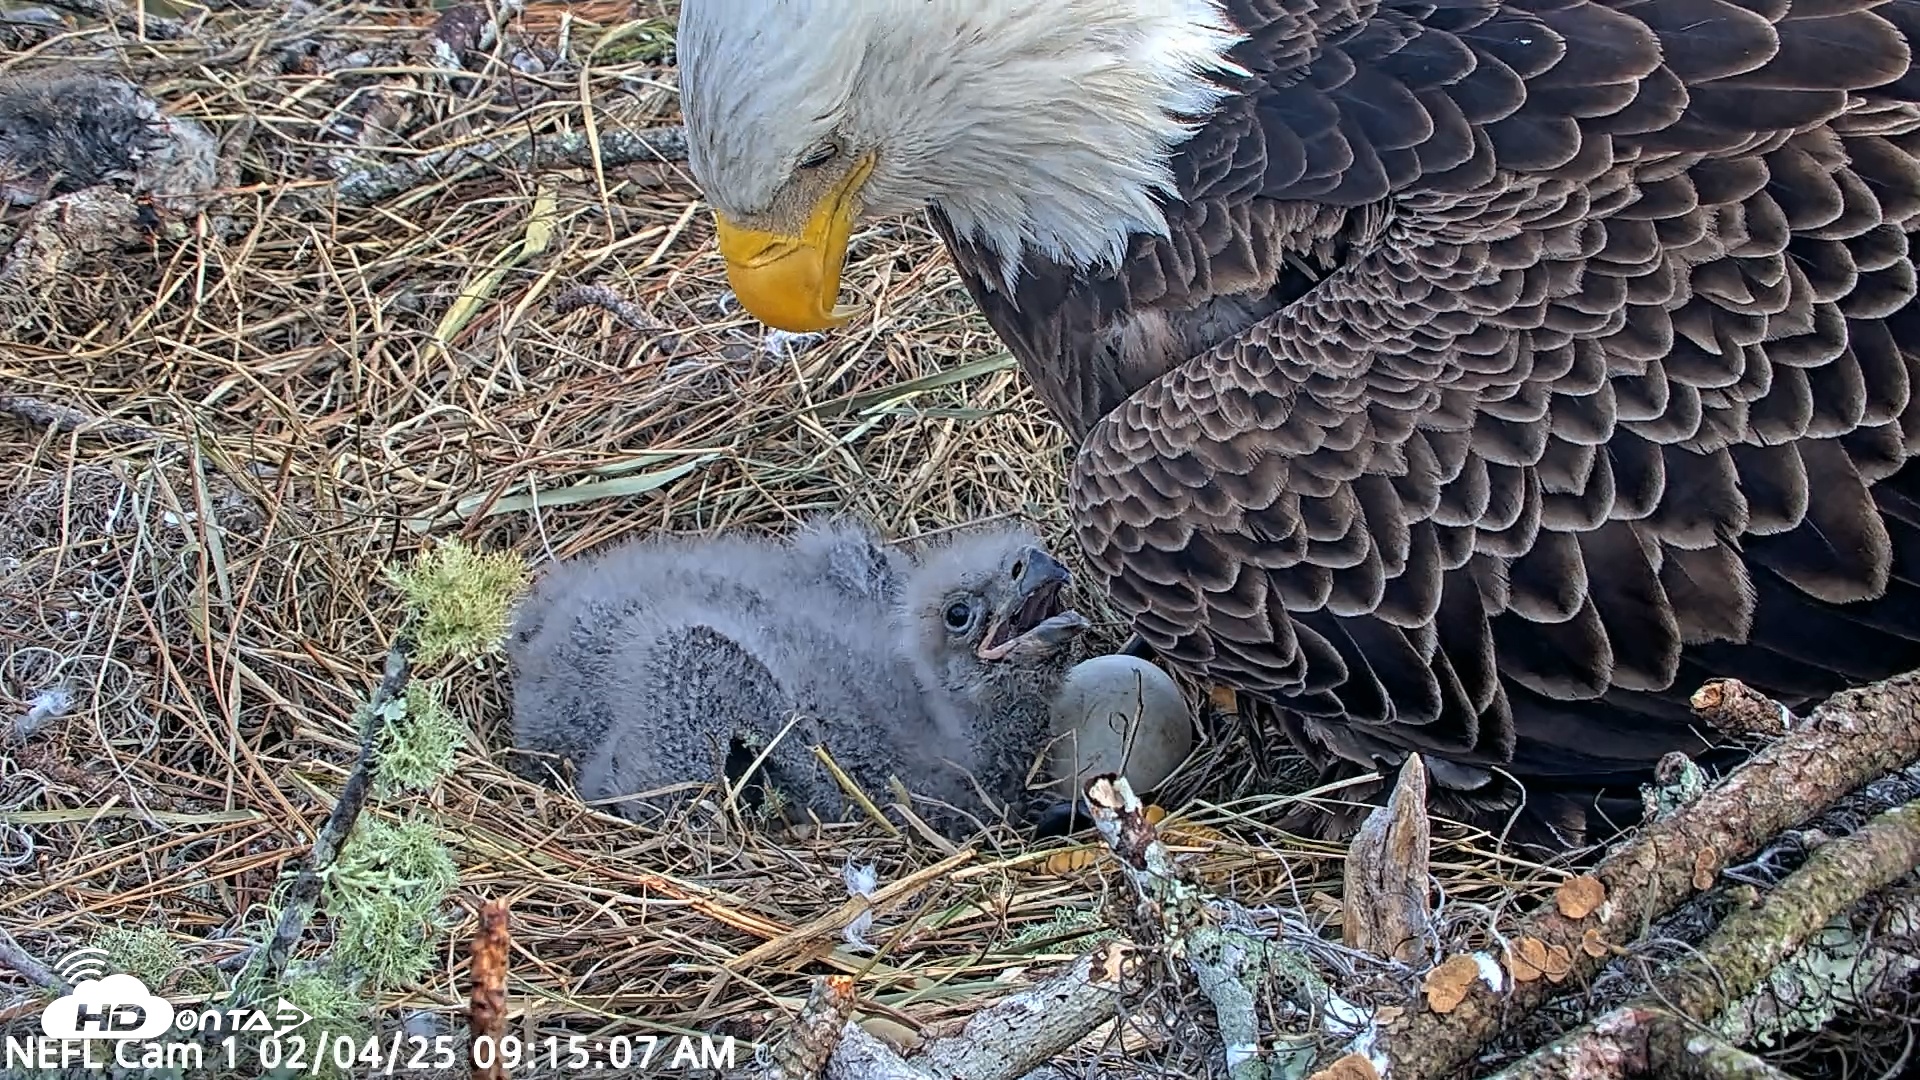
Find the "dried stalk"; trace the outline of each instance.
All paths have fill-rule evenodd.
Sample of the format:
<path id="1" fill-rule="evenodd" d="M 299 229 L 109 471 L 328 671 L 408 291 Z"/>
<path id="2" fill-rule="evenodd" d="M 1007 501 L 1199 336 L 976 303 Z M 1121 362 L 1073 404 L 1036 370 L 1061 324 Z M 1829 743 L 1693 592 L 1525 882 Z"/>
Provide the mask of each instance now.
<path id="1" fill-rule="evenodd" d="M 511 941 L 507 902 L 501 898 L 484 902 L 478 911 L 479 928 L 470 945 L 470 977 L 472 985 L 467 1016 L 469 1031 L 469 1058 L 474 1080 L 508 1080 L 509 1073 L 503 1060 L 503 1040 L 507 1033 L 506 979 Z M 477 1050 L 483 1043 L 488 1045 L 488 1051 Z M 487 1064 L 479 1063 L 483 1056 Z"/>
<path id="2" fill-rule="evenodd" d="M 1594 958 L 1581 950 L 1582 938 L 1590 931 L 1612 944 L 1635 940 L 1647 923 L 1664 915 L 1697 891 L 1694 879 L 1747 856 L 1771 838 L 1807 820 L 1849 792 L 1920 757 L 1920 726 L 1912 719 L 1920 705 L 1920 675 L 1909 675 L 1837 695 L 1799 728 L 1736 769 L 1721 783 L 1667 818 L 1653 822 L 1609 855 L 1594 872 L 1605 886 L 1609 903 L 1583 920 L 1567 918 L 1549 906 L 1532 916 L 1512 937 L 1532 936 L 1546 945 L 1567 948 L 1574 958 L 1571 981 L 1589 982 L 1609 958 Z M 1497 994 L 1480 982 L 1471 987 L 1459 1007 L 1443 1015 L 1421 1007 L 1384 1032 L 1381 1042 L 1396 1080 L 1452 1076 L 1467 1065 L 1489 1039 L 1542 1006 L 1556 992 L 1556 984 L 1541 978 Z"/>

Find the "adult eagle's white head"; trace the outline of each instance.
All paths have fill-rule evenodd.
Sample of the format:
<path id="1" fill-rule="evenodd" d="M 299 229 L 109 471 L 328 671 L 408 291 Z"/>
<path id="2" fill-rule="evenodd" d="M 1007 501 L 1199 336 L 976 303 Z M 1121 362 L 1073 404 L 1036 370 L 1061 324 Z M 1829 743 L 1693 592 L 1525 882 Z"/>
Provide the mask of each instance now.
<path id="1" fill-rule="evenodd" d="M 1240 38 L 1212 0 L 684 0 L 679 21 L 678 54 L 691 169 L 716 212 L 719 243 L 734 291 L 748 311 L 771 326 L 795 332 L 825 329 L 849 317 L 836 300 L 848 239 L 856 223 L 938 205 L 959 232 L 996 253 L 1010 278 L 1024 249 L 1088 268 L 1118 261 L 1132 232 L 1166 233 L 1156 194 L 1171 190 L 1168 156 L 1226 91 L 1216 78 L 1236 70 L 1224 55 Z"/>

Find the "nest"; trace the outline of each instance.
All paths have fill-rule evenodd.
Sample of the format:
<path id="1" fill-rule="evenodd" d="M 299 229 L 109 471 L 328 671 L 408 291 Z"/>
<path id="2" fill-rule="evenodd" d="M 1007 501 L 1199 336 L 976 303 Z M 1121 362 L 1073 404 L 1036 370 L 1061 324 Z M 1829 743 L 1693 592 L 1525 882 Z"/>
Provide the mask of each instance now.
<path id="1" fill-rule="evenodd" d="M 0 716 L 14 728 L 0 755 L 0 921 L 25 951 L 48 961 L 117 927 L 162 927 L 191 967 L 232 965 L 243 957 L 336 799 L 357 752 L 357 718 L 404 616 L 384 573 L 444 538 L 542 563 L 643 533 L 785 528 L 816 511 L 850 510 L 904 539 L 999 515 L 1026 517 L 1073 563 L 1062 493 L 1069 449 L 975 310 L 931 231 L 911 221 L 856 235 L 846 277 L 871 313 L 825 341 L 767 332 L 733 305 L 697 191 L 678 160 L 507 169 L 478 158 L 406 175 L 456 147 L 596 143 L 675 122 L 669 4 L 606 2 L 542 4 L 499 22 L 479 8 L 222 4 L 187 21 L 83 18 L 59 33 L 10 22 L 20 67 L 57 62 L 128 71 L 155 97 L 220 137 L 223 187 L 211 209 L 118 250 L 89 256 L 76 287 L 45 290 L 0 321 L 0 457 L 13 464 L 0 492 Z M 472 733 L 450 778 L 416 800 L 375 799 L 367 819 L 428 818 L 460 871 L 442 962 L 420 984 L 381 988 L 383 1012 L 462 1014 L 479 902 L 509 900 L 514 941 L 509 990 L 515 1026 L 541 1033 L 732 1032 L 751 1039 L 798 1008 L 818 972 L 858 973 L 862 1010 L 932 1030 L 1086 949 L 1124 885 L 1106 860 L 1063 874 L 1042 872 L 1063 841 L 1036 847 L 1003 827 L 864 931 L 876 955 L 839 933 L 792 934 L 847 901 L 846 865 L 874 864 L 882 887 L 940 863 L 951 852 L 865 824 L 834 825 L 804 839 L 774 837 L 702 809 L 665 832 L 634 825 L 517 774 L 505 749 L 505 668 L 497 657 L 429 668 Z M 1265 824 L 1288 807 L 1284 796 L 1247 797 L 1231 741 L 1216 741 L 1194 773 L 1194 870 L 1251 908 L 1281 907 L 1320 931 L 1338 914 L 1340 851 L 1300 843 Z M 1461 842 L 1435 856 L 1456 929 L 1550 888 L 1554 878 Z M 0 969 L 0 1023 L 34 1015 L 45 999 L 15 973 Z M 1136 1032 L 1085 1050 L 1154 1070 L 1151 1038 Z M 1355 965 L 1383 1001 L 1413 993 L 1411 972 Z M 1084 587 L 1078 600 L 1110 647 L 1125 629 Z M 295 952 L 316 955 L 332 942 L 324 909 Z M 378 181 L 401 190 L 360 204 L 339 192 Z"/>

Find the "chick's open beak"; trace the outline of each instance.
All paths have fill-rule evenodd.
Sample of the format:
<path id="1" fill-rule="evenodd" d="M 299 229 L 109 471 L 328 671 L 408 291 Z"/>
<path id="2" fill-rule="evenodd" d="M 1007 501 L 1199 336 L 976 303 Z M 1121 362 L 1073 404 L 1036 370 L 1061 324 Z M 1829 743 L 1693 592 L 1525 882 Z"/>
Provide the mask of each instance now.
<path id="1" fill-rule="evenodd" d="M 984 660 L 999 660 L 1021 648 L 1050 649 L 1064 646 L 1080 635 L 1089 625 L 1084 616 L 1064 606 L 1062 593 L 1071 582 L 1071 576 L 1064 566 L 1038 547 L 1029 547 L 1019 556 L 1013 597 L 1003 609 L 994 613 L 986 634 L 975 653 Z"/>
<path id="2" fill-rule="evenodd" d="M 858 212 L 858 192 L 873 168 L 871 158 L 861 161 L 847 176 L 826 191 L 810 213 L 798 236 L 746 228 L 716 213 L 717 244 L 726 264 L 729 283 L 745 310 L 768 326 L 794 333 L 816 332 L 842 324 L 859 311 L 855 308 L 837 305 L 840 278 L 853 225 Z"/>

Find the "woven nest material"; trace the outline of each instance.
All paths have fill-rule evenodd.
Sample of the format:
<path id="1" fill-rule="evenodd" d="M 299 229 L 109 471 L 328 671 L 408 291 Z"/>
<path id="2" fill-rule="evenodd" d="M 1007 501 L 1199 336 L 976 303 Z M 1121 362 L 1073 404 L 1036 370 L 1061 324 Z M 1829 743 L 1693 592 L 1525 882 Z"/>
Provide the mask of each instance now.
<path id="1" fill-rule="evenodd" d="M 642 2 L 535 6 L 469 46 L 443 48 L 448 19 L 431 11 L 335 4 L 179 9 L 179 40 L 88 19 L 15 45 L 8 67 L 60 62 L 130 71 L 158 100 L 221 136 L 226 185 L 214 207 L 131 249 L 97 254 L 0 320 L 0 461 L 0 716 L 30 723 L 0 750 L 0 923 L 28 953 L 48 960 L 115 927 L 162 926 L 195 965 L 229 962 L 258 937 L 276 886 L 305 856 L 356 755 L 356 718 L 403 616 L 383 573 L 443 538 L 544 561 L 659 530 L 781 529 L 818 510 L 850 510 L 905 538 L 1000 514 L 1027 517 L 1073 562 L 1062 499 L 1068 449 L 972 306 L 932 234 L 915 221 L 870 228 L 856 236 L 846 278 L 871 314 L 823 341 L 768 333 L 732 305 L 704 211 L 681 162 L 520 170 L 472 163 L 362 207 L 333 198 L 335 178 L 482 140 L 609 136 L 675 122 L 669 6 Z M 847 901 L 846 864 L 875 863 L 883 887 L 950 856 L 930 842 L 851 823 L 796 841 L 697 811 L 665 833 L 634 825 L 515 775 L 504 751 L 505 668 L 497 658 L 430 668 L 474 733 L 451 777 L 420 799 L 373 801 L 367 819 L 424 814 L 438 826 L 461 872 L 444 960 L 423 984 L 382 989 L 383 1010 L 462 1012 L 474 908 L 491 897 L 512 903 L 512 1023 L 538 1032 L 761 1031 L 799 1006 L 815 973 L 858 972 L 862 1010 L 933 1028 L 1082 951 L 1125 886 L 1102 860 L 1062 876 L 1038 865 L 1066 842 L 1034 847 L 1002 828 L 865 932 L 879 956 L 857 950 L 835 926 L 811 938 L 791 935 Z M 1278 796 L 1236 803 L 1244 755 L 1214 743 L 1194 785 L 1217 799 L 1190 812 L 1217 831 L 1192 844 L 1196 870 L 1249 907 L 1282 906 L 1321 926 L 1338 913 L 1339 851 L 1294 842 L 1261 823 L 1286 808 Z M 1530 868 L 1455 845 L 1434 864 L 1456 913 L 1488 909 L 1552 886 Z M 33 1014 L 45 999 L 12 972 L 0 970 L 0 1022 Z M 1094 596 L 1081 596 L 1109 647 L 1124 631 Z M 297 951 L 318 954 L 331 940 L 324 910 Z"/>

